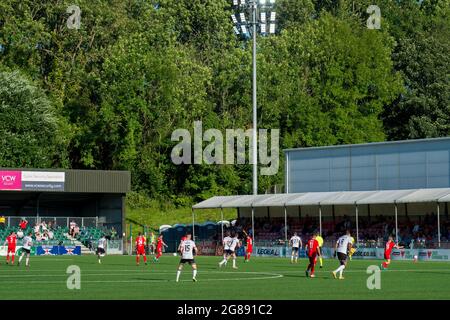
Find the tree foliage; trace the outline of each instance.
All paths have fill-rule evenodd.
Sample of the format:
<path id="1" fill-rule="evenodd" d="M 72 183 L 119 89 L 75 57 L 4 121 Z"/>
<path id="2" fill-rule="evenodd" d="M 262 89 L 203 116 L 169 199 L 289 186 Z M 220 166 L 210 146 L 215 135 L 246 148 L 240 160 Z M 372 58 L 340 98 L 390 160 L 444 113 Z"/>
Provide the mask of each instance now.
<path id="1" fill-rule="evenodd" d="M 251 43 L 237 38 L 232 31 L 230 0 L 79 0 L 74 3 L 81 8 L 81 26 L 79 30 L 67 28 L 69 1 L 4 0 L 0 4 L 0 53 L 2 120 L 10 122 L 2 130 L 3 151 L 0 165 L 14 167 L 29 166 L 132 170 L 133 189 L 148 196 L 181 205 L 216 194 L 250 193 L 251 189 L 251 165 L 173 165 L 170 156 L 174 144 L 170 139 L 173 129 L 186 128 L 193 134 L 193 121 L 202 120 L 204 130 L 215 127 L 225 134 L 226 129 L 251 129 Z M 449 48 L 449 0 L 377 0 L 383 18 L 380 31 L 366 29 L 367 8 L 374 1 L 278 0 L 278 33 L 272 37 L 258 37 L 258 123 L 260 128 L 281 129 L 280 148 L 312 146 L 449 135 Z M 278 175 L 260 177 L 260 193 L 282 182 L 283 161 L 282 154 Z M 24 111 L 17 117 L 13 116 L 22 107 Z"/>

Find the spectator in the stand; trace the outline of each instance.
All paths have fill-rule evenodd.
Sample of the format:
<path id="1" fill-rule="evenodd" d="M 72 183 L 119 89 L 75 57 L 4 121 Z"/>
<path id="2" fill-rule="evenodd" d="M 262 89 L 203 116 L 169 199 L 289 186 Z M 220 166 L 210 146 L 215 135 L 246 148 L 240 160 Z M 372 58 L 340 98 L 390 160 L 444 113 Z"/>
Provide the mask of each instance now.
<path id="1" fill-rule="evenodd" d="M 79 236 L 80 230 L 79 226 L 75 225 L 75 227 L 73 229 L 73 237 L 76 237 L 78 234 Z"/>
<path id="2" fill-rule="evenodd" d="M 420 227 L 418 223 L 416 221 L 416 223 L 412 231 L 414 234 L 418 233 L 420 229 Z"/>
<path id="3" fill-rule="evenodd" d="M 54 238 L 54 234 L 52 230 L 50 230 L 47 232 L 48 238 L 49 240 L 53 240 Z"/>
<path id="4" fill-rule="evenodd" d="M 37 235 L 40 231 L 40 226 L 37 222 L 34 227 L 34 233 Z"/>
<path id="5" fill-rule="evenodd" d="M 26 229 L 28 224 L 28 221 L 27 220 L 23 218 L 20 223 L 19 226 L 22 231 Z"/>
<path id="6" fill-rule="evenodd" d="M 69 235 L 73 237 L 74 237 L 74 230 L 76 226 L 76 223 L 72 220 L 69 225 Z"/>
<path id="7" fill-rule="evenodd" d="M 113 226 L 111 229 L 111 240 L 114 240 L 116 238 L 117 234 L 117 232 Z"/>

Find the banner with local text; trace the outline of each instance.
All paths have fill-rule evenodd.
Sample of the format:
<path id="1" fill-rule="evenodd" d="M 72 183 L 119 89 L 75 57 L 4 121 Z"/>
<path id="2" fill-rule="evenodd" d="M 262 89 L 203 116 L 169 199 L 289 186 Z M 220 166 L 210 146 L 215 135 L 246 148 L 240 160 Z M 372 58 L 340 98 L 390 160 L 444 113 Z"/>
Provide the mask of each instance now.
<path id="1" fill-rule="evenodd" d="M 23 191 L 64 191 L 65 185 L 65 172 L 29 171 L 5 170 L 0 171 L 0 190 Z"/>

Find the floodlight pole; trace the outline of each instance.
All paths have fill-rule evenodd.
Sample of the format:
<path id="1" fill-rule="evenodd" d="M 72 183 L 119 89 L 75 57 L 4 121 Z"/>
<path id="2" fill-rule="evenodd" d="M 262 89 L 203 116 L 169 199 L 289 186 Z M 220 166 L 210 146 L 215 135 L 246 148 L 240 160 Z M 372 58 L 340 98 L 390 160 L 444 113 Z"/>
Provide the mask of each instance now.
<path id="1" fill-rule="evenodd" d="M 252 13 L 253 41 L 252 60 L 253 58 L 253 138 L 252 142 L 253 162 L 253 194 L 256 195 L 258 194 L 258 186 L 257 165 L 258 161 L 257 152 L 257 93 L 257 63 L 256 59 L 257 41 L 257 0 L 252 0 L 251 4 L 252 8 Z"/>

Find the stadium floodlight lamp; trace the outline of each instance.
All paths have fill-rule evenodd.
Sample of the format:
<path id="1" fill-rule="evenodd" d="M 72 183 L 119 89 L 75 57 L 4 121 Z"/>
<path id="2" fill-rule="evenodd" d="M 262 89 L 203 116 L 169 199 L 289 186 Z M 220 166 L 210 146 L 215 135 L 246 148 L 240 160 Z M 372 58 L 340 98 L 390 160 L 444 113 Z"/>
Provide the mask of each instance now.
<path id="1" fill-rule="evenodd" d="M 276 20 L 276 12 L 274 11 L 272 11 L 270 15 L 270 20 L 271 22 L 275 22 Z"/>
<path id="2" fill-rule="evenodd" d="M 253 157 L 255 160 L 253 164 L 253 195 L 258 194 L 258 174 L 257 168 L 258 164 L 257 145 L 257 126 L 258 122 L 257 115 L 257 63 L 256 58 L 257 44 L 257 34 L 259 33 L 263 36 L 267 36 L 275 34 L 276 30 L 276 10 L 275 6 L 276 0 L 227 0 L 233 4 L 234 13 L 231 17 L 233 22 L 233 29 L 234 33 L 244 40 L 252 39 L 252 82 L 253 132 Z"/>
<path id="3" fill-rule="evenodd" d="M 275 24 L 273 23 L 271 23 L 269 29 L 269 33 L 271 34 L 275 34 Z"/>
<path id="4" fill-rule="evenodd" d="M 267 17 L 266 12 L 261 12 L 260 17 L 260 19 L 261 23 L 265 24 L 267 19 Z"/>

